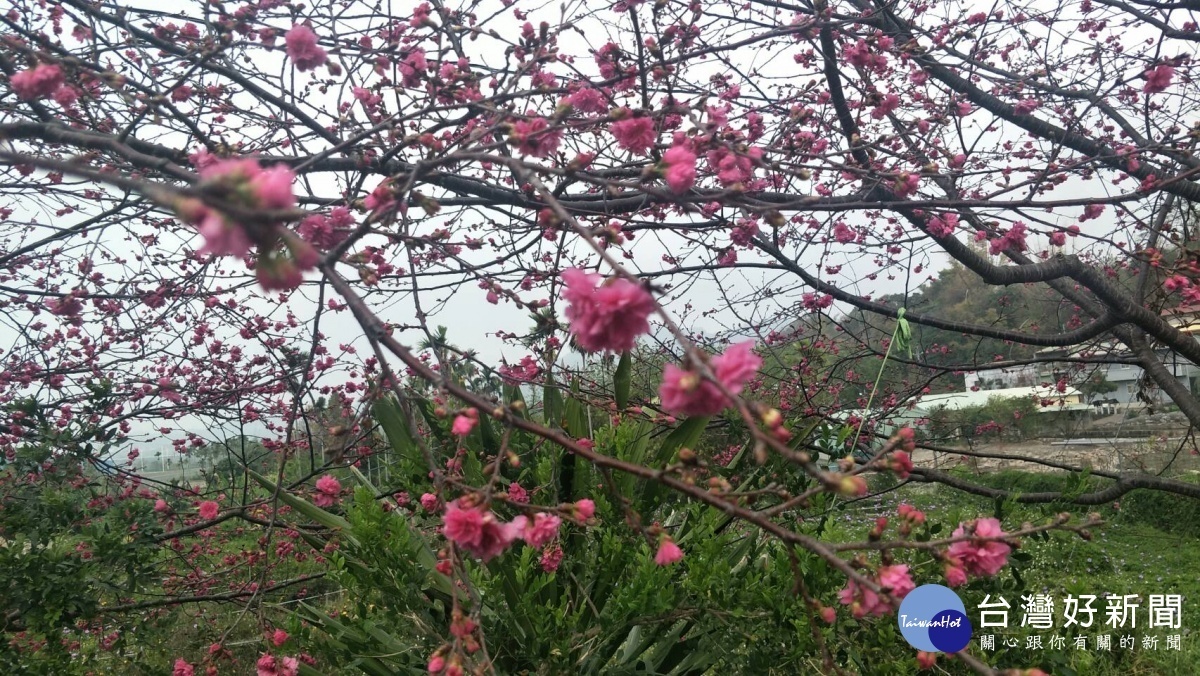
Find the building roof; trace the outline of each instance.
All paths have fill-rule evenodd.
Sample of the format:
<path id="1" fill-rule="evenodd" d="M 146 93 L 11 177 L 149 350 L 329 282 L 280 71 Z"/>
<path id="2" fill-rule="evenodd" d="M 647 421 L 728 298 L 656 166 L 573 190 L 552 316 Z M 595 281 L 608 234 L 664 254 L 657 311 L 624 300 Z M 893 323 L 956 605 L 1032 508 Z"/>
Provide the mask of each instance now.
<path id="1" fill-rule="evenodd" d="M 1052 386 L 1033 386 L 986 390 L 969 391 L 922 396 L 916 404 L 917 408 L 928 411 L 942 407 L 951 410 L 960 410 L 964 408 L 986 405 L 991 398 L 1053 400 L 1052 405 L 1040 407 L 1040 412 L 1067 410 L 1083 410 L 1089 407 L 1083 403 L 1082 396 L 1078 389 L 1071 387 L 1060 393 Z"/>

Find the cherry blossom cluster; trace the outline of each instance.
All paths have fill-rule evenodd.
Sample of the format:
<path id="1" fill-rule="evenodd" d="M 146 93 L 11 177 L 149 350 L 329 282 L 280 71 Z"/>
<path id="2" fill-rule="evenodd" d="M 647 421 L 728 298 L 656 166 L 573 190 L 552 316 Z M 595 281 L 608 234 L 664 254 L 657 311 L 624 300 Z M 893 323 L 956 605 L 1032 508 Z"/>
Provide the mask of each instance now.
<path id="1" fill-rule="evenodd" d="M 447 504 L 443 517 L 443 534 L 449 539 L 472 555 L 485 562 L 501 554 L 519 539 L 533 548 L 542 548 L 554 540 L 563 521 L 559 516 L 546 512 L 535 512 L 531 518 L 522 514 L 507 522 L 502 521 L 485 505 L 476 503 L 474 497 L 466 496 Z M 570 515 L 585 524 L 595 513 L 594 501 L 582 499 L 566 508 Z"/>
<path id="2" fill-rule="evenodd" d="M 201 180 L 196 188 L 203 194 L 222 201 L 226 209 L 211 206 L 200 198 L 179 198 L 175 204 L 175 210 L 182 220 L 196 227 L 206 242 L 199 252 L 222 256 L 245 257 L 257 245 L 256 276 L 265 290 L 291 290 L 302 284 L 302 272 L 315 268 L 319 259 L 316 250 L 307 242 L 282 228 L 280 222 L 259 220 L 266 213 L 296 208 L 296 199 L 292 189 L 296 177 L 289 167 L 281 165 L 264 168 L 253 158 L 220 159 L 202 150 L 192 155 Z M 229 213 L 229 208 L 238 209 L 237 215 Z"/>
<path id="3" fill-rule="evenodd" d="M 943 554 L 945 580 L 949 586 L 956 587 L 966 582 L 968 573 L 977 577 L 990 577 L 995 575 L 1005 566 L 1011 547 L 1002 540 L 1007 536 L 996 518 L 981 518 L 958 525 L 952 536 L 953 541 Z M 852 616 L 857 619 L 869 616 L 885 616 L 896 608 L 889 596 L 900 601 L 915 588 L 909 565 L 892 562 L 890 551 L 885 549 L 882 555 L 885 563 L 874 571 L 872 581 L 880 591 L 876 591 L 851 579 L 838 596 L 840 603 L 847 606 Z M 899 530 L 901 538 L 908 538 L 914 526 L 923 524 L 926 518 L 924 513 L 906 504 L 901 504 L 898 509 L 900 523 Z M 880 541 L 890 521 L 886 516 L 880 516 L 868 536 L 869 541 Z"/>
<path id="4" fill-rule="evenodd" d="M 658 307 L 646 288 L 622 278 L 604 279 L 598 274 L 571 268 L 562 272 L 564 286 L 563 297 L 568 303 L 565 314 L 569 321 L 569 330 L 579 345 L 587 351 L 624 351 L 632 349 L 637 338 L 650 330 L 648 318 Z M 729 347 L 723 354 L 709 358 L 704 366 L 712 371 L 713 380 L 703 377 L 699 363 L 689 370 L 670 363 L 665 368 L 660 391 L 661 403 L 666 410 L 680 415 L 701 416 L 714 416 L 733 404 L 729 396 L 737 396 L 756 375 L 763 362 L 753 351 L 754 341 L 746 341 Z"/>

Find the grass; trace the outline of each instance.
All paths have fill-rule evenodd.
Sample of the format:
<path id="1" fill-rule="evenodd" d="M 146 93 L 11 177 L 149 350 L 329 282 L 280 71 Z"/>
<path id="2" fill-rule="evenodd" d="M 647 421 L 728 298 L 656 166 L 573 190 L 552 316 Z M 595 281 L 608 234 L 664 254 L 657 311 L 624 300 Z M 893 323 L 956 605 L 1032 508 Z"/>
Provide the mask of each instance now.
<path id="1" fill-rule="evenodd" d="M 959 590 L 973 622 L 979 622 L 976 607 L 986 594 L 1002 594 L 1011 605 L 1008 630 L 986 629 L 995 633 L 998 651 L 980 652 L 978 637 L 985 632 L 976 627 L 972 652 L 999 668 L 1040 668 L 1048 673 L 1065 675 L 1196 674 L 1200 660 L 1200 638 L 1193 632 L 1200 622 L 1200 501 L 1156 492 L 1136 491 L 1123 497 L 1119 505 L 1084 508 L 1067 504 L 1027 505 L 1011 502 L 1001 504 L 939 486 L 905 485 L 872 499 L 852 503 L 827 538 L 840 540 L 863 537 L 864 515 L 892 515 L 901 501 L 917 506 L 945 525 L 937 537 L 945 537 L 958 522 L 981 516 L 1000 516 L 1009 531 L 1025 522 L 1040 524 L 1065 511 L 1080 516 L 1097 510 L 1106 521 L 1089 542 L 1073 533 L 1057 532 L 1043 539 L 1027 538 L 1020 550 L 1030 556 L 1010 557 L 1010 565 L 995 579 L 970 583 Z M 1002 472 L 969 478 L 1018 492 L 1092 490 L 1103 481 L 1062 475 Z M 1087 631 L 1087 650 L 1072 648 L 1073 632 L 1063 627 L 1062 600 L 1067 595 L 1097 594 L 1095 623 Z M 1149 594 L 1180 594 L 1183 598 L 1181 629 L 1145 628 Z M 1055 598 L 1053 629 L 1039 630 L 1021 627 L 1021 595 L 1046 592 Z M 1107 627 L 1103 594 L 1141 595 L 1135 631 Z M 1025 649 L 1030 634 L 1041 634 L 1044 646 L 1054 634 L 1064 635 L 1066 646 L 1058 649 Z M 1113 650 L 1104 653 L 1095 649 L 1095 634 L 1111 633 Z M 1121 649 L 1117 641 L 1124 633 L 1132 633 L 1138 640 L 1135 649 Z M 1181 650 L 1165 649 L 1167 634 L 1181 634 Z M 1157 649 L 1142 649 L 1142 635 L 1159 637 Z M 1020 646 L 1007 650 L 1000 641 L 1015 636 Z M 952 673 L 959 669 L 940 661 Z"/>

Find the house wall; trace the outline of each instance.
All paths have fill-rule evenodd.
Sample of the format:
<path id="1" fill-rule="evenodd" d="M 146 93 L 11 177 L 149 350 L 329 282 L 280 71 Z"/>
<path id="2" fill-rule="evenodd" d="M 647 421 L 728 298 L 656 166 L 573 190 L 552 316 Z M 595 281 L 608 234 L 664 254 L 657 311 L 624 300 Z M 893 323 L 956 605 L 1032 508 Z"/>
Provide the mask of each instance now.
<path id="1" fill-rule="evenodd" d="M 1139 366 L 1123 364 L 1099 365 L 1096 370 L 1117 387 L 1116 391 L 1103 395 L 1097 395 L 1097 399 L 1113 399 L 1123 406 L 1135 406 L 1143 404 L 1137 399 L 1138 381 L 1143 377 L 1143 369 Z M 1193 381 L 1200 379 L 1200 368 L 1171 353 L 1160 351 L 1159 353 L 1166 367 L 1173 372 L 1180 383 L 1191 390 Z M 1039 369 L 1040 382 L 1052 382 L 1055 378 L 1055 372 L 1069 368 L 1065 365 L 1057 364 L 1042 364 Z M 1156 387 L 1151 391 L 1162 404 L 1169 403 L 1169 399 Z"/>

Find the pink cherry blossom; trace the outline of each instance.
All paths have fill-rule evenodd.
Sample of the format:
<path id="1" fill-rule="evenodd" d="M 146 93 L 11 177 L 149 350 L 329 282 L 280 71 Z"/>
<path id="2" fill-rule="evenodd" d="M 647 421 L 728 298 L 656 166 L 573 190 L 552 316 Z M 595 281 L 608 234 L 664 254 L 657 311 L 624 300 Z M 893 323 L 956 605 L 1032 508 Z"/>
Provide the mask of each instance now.
<path id="1" fill-rule="evenodd" d="M 432 512 L 436 510 L 439 501 L 436 495 L 429 493 L 423 493 L 419 500 L 421 507 L 427 512 Z"/>
<path id="2" fill-rule="evenodd" d="M 903 598 L 914 589 L 915 585 L 909 573 L 908 565 L 901 564 L 880 567 L 878 573 L 880 587 L 890 588 L 891 594 L 899 598 Z"/>
<path id="3" fill-rule="evenodd" d="M 958 218 L 957 214 L 947 213 L 931 217 L 927 224 L 927 228 L 930 234 L 936 237 L 948 237 L 953 235 L 958 226 Z"/>
<path id="4" fill-rule="evenodd" d="M 452 434 L 460 437 L 467 436 L 474 428 L 478 423 L 477 417 L 473 417 L 466 415 L 458 415 L 454 420 L 451 429 Z"/>
<path id="5" fill-rule="evenodd" d="M 218 503 L 214 501 L 204 501 L 200 503 L 198 511 L 201 518 L 205 520 L 211 520 L 216 518 L 220 512 L 220 508 Z"/>
<path id="6" fill-rule="evenodd" d="M 389 178 L 379 183 L 363 201 L 363 206 L 370 211 L 375 211 L 386 208 L 395 203 L 395 194 L 392 187 L 392 179 Z"/>
<path id="7" fill-rule="evenodd" d="M 948 552 L 950 556 L 960 561 L 963 567 L 968 573 L 978 576 L 993 576 L 1007 563 L 1007 557 L 1012 548 L 1007 544 L 999 541 L 978 542 L 970 540 L 963 540 L 950 545 Z M 971 523 L 961 524 L 952 535 L 955 539 L 972 532 L 976 537 L 989 538 L 1001 537 L 1004 535 L 999 521 L 994 518 L 980 518 Z"/>
<path id="8" fill-rule="evenodd" d="M 967 572 L 959 565 L 952 564 L 945 565 L 944 572 L 948 586 L 953 587 L 961 586 L 967 582 Z"/>
<path id="9" fill-rule="evenodd" d="M 283 645 L 288 640 L 289 634 L 282 629 L 276 628 L 271 636 L 271 641 L 274 646 L 278 647 Z"/>
<path id="10" fill-rule="evenodd" d="M 170 511 L 170 507 L 166 501 L 162 499 L 157 499 L 155 503 L 153 508 L 155 512 L 161 513 L 165 513 Z"/>
<path id="11" fill-rule="evenodd" d="M 538 117 L 528 120 L 523 120 L 512 123 L 512 131 L 510 135 L 510 142 L 523 154 L 535 157 L 548 157 L 554 154 L 558 149 L 562 135 L 562 129 L 551 129 L 548 121 L 544 118 Z"/>
<path id="12" fill-rule="evenodd" d="M 701 378 L 699 374 L 685 370 L 673 364 L 665 366 L 663 382 L 660 387 L 660 396 L 663 407 L 672 413 L 693 416 L 709 416 L 718 414 L 731 403 L 716 385 Z M 734 395 L 738 395 L 762 365 L 762 359 L 753 353 L 754 341 L 747 341 L 731 346 L 724 354 L 709 359 L 709 365 L 716 379 Z"/>
<path id="13" fill-rule="evenodd" d="M 876 107 L 872 110 L 871 115 L 872 119 L 881 120 L 899 108 L 900 104 L 899 96 L 890 92 L 882 98 Z"/>
<path id="14" fill-rule="evenodd" d="M 269 654 L 265 654 L 260 657 L 256 664 L 256 676 L 297 676 L 299 664 L 297 659 L 293 657 L 287 657 L 279 658 Z"/>
<path id="15" fill-rule="evenodd" d="M 539 564 L 545 573 L 554 573 L 558 568 L 563 558 L 564 554 L 562 547 L 556 544 L 548 547 L 544 550 Z"/>
<path id="16" fill-rule="evenodd" d="M 763 154 L 761 148 L 751 147 L 743 154 L 735 153 L 724 146 L 708 152 L 706 156 L 709 167 L 716 175 L 721 184 L 728 187 L 739 183 L 743 184 L 749 182 L 753 175 L 755 163 L 761 159 Z"/>
<path id="17" fill-rule="evenodd" d="M 529 495 L 527 490 L 518 483 L 514 481 L 507 487 L 508 499 L 513 502 L 521 504 L 527 504 L 529 500 Z"/>
<path id="18" fill-rule="evenodd" d="M 581 112 L 588 113 L 600 113 L 608 111 L 608 101 L 600 91 L 590 87 L 583 87 L 564 99 L 564 101 Z"/>
<path id="19" fill-rule="evenodd" d="M 286 165 L 278 164 L 266 169 L 260 170 L 250 179 L 249 183 L 258 199 L 258 206 L 264 209 L 281 210 L 296 207 L 296 199 L 292 187 L 296 176 Z"/>
<path id="20" fill-rule="evenodd" d="M 664 535 L 660 542 L 655 557 L 655 563 L 660 566 L 665 566 L 673 564 L 682 559 L 684 555 L 682 550 L 675 544 L 671 538 Z"/>
<path id="21" fill-rule="evenodd" d="M 421 79 L 428 68 L 428 63 L 424 50 L 420 49 L 416 49 L 411 52 L 397 65 L 402 77 L 402 84 L 406 87 L 415 87 L 420 84 Z"/>
<path id="22" fill-rule="evenodd" d="M 585 520 L 591 519 L 595 512 L 595 502 L 589 499 L 581 499 L 575 502 L 575 513 L 578 518 Z"/>
<path id="23" fill-rule="evenodd" d="M 519 363 L 511 365 L 507 364 L 502 365 L 498 370 L 501 375 L 508 381 L 512 383 L 520 383 L 533 381 L 541 374 L 542 369 L 536 358 L 531 355 L 525 355 Z"/>
<path id="24" fill-rule="evenodd" d="M 841 604 L 849 606 L 853 618 L 860 619 L 869 615 L 882 616 L 887 614 L 892 608 L 885 599 L 870 589 L 861 586 L 853 580 L 849 580 L 847 586 L 837 593 Z"/>
<path id="25" fill-rule="evenodd" d="M 316 492 L 313 496 L 313 503 L 320 507 L 330 507 L 336 503 L 341 491 L 341 486 L 339 481 L 331 475 L 324 475 L 316 481 Z"/>
<path id="26" fill-rule="evenodd" d="M 319 46 L 317 36 L 312 29 L 304 25 L 295 25 L 285 34 L 286 53 L 293 62 L 297 70 L 302 72 L 314 69 L 326 63 L 327 59 L 327 52 Z"/>
<path id="27" fill-rule="evenodd" d="M 697 156 L 686 145 L 680 144 L 672 147 L 663 155 L 663 162 L 666 166 L 665 177 L 666 183 L 671 190 L 677 193 L 684 193 L 694 185 L 696 177 L 696 166 Z"/>
<path id="28" fill-rule="evenodd" d="M 172 676 L 194 676 L 194 667 L 184 659 L 180 658 L 174 662 L 172 673 Z"/>
<path id="29" fill-rule="evenodd" d="M 525 524 L 523 517 L 508 524 L 499 521 L 492 512 L 481 507 L 462 508 L 459 500 L 448 504 L 443 520 L 444 526 L 444 534 L 448 538 L 485 562 L 498 555 L 508 548 L 514 540 L 519 537 Z"/>
<path id="30" fill-rule="evenodd" d="M 924 670 L 932 669 L 936 666 L 937 656 L 938 654 L 924 651 L 918 651 L 916 658 L 918 664 L 918 668 Z"/>
<path id="31" fill-rule="evenodd" d="M 61 107 L 66 108 L 74 104 L 79 99 L 79 92 L 71 86 L 63 85 L 54 91 L 52 97 Z"/>
<path id="32" fill-rule="evenodd" d="M 886 56 L 874 52 L 871 46 L 864 40 L 860 38 L 854 45 L 848 45 L 843 48 L 843 56 L 847 62 L 854 66 L 881 73 L 886 69 L 888 61 Z"/>
<path id="33" fill-rule="evenodd" d="M 84 308 L 83 304 L 78 298 L 71 296 L 59 298 L 47 302 L 47 308 L 53 315 L 65 317 L 73 317 L 79 314 Z"/>
<path id="34" fill-rule="evenodd" d="M 267 291 L 288 291 L 296 288 L 303 283 L 303 276 L 300 268 L 289 259 L 282 257 L 273 256 L 259 258 L 256 270 L 256 277 L 263 289 Z"/>
<path id="35" fill-rule="evenodd" d="M 229 222 L 217 211 L 201 206 L 203 215 L 196 224 L 198 232 L 202 235 L 205 241 L 204 245 L 198 252 L 202 254 L 206 253 L 218 256 L 244 256 L 249 253 L 252 243 L 245 231 L 239 225 Z"/>
<path id="36" fill-rule="evenodd" d="M 842 222 L 839 222 L 834 225 L 833 231 L 834 239 L 838 242 L 844 244 L 854 242 L 858 237 L 854 230 Z"/>
<path id="37" fill-rule="evenodd" d="M 1036 99 L 1030 98 L 1019 101 L 1014 107 L 1014 112 L 1018 115 L 1027 115 L 1031 113 L 1039 107 L 1039 101 Z"/>
<path id="38" fill-rule="evenodd" d="M 253 158 L 209 160 L 207 154 L 198 154 L 195 161 L 204 182 L 217 185 L 228 194 L 231 201 L 244 208 L 277 210 L 292 208 L 297 204 L 292 188 L 295 176 L 289 167 L 278 165 L 264 170 Z M 249 251 L 253 243 L 242 226 L 229 220 L 225 215 L 195 199 L 181 199 L 176 204 L 176 211 L 180 218 L 196 227 L 206 241 L 200 252 L 221 255 L 245 256 Z"/>
<path id="39" fill-rule="evenodd" d="M 891 456 L 888 462 L 888 467 L 896 474 L 899 479 L 903 480 L 908 478 L 914 467 L 909 453 L 904 451 L 896 451 Z"/>
<path id="40" fill-rule="evenodd" d="M 20 100 L 37 100 L 51 96 L 63 85 L 64 77 L 62 70 L 58 65 L 50 64 L 40 64 L 33 68 L 13 74 L 10 79 L 10 85 Z"/>
<path id="41" fill-rule="evenodd" d="M 926 517 L 924 512 L 905 503 L 901 503 L 897 509 L 898 514 L 901 519 L 908 521 L 913 524 L 919 525 L 925 522 Z"/>
<path id="42" fill-rule="evenodd" d="M 536 548 L 542 547 L 554 539 L 561 524 L 561 519 L 556 516 L 539 511 L 532 519 L 528 520 L 521 534 L 522 539 L 529 545 Z"/>
<path id="43" fill-rule="evenodd" d="M 615 278 L 605 280 L 598 274 L 571 268 L 562 272 L 561 277 L 564 283 L 562 296 L 568 303 L 565 313 L 570 331 L 581 348 L 588 351 L 623 351 L 632 349 L 638 336 L 650 331 L 648 316 L 657 309 L 653 298 L 644 288 L 625 279 Z"/>
<path id="44" fill-rule="evenodd" d="M 635 154 L 646 154 L 655 144 L 657 137 L 653 119 L 648 117 L 631 117 L 611 123 L 610 130 L 621 148 L 628 150 Z"/>
<path id="45" fill-rule="evenodd" d="M 1143 87 L 1143 91 L 1148 94 L 1157 93 L 1164 91 L 1170 86 L 1174 73 L 1175 69 L 1171 66 L 1167 64 L 1161 64 L 1150 69 L 1146 70 L 1144 74 L 1146 81 Z"/>

